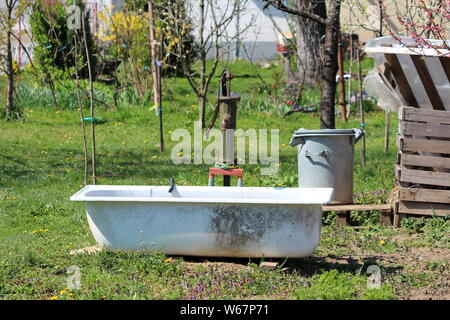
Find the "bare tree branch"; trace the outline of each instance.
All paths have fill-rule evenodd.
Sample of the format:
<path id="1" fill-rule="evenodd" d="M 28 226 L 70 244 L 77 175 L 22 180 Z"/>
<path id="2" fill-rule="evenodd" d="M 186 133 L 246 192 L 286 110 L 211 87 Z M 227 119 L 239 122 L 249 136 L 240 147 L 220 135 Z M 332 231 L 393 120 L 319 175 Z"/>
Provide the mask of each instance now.
<path id="1" fill-rule="evenodd" d="M 277 9 L 288 13 L 306 18 L 321 24 L 325 25 L 327 24 L 327 20 L 320 16 L 306 11 L 301 10 L 286 6 L 282 0 L 262 0 L 266 3 L 264 7 L 265 8 L 269 7 L 267 6 L 272 6 Z"/>

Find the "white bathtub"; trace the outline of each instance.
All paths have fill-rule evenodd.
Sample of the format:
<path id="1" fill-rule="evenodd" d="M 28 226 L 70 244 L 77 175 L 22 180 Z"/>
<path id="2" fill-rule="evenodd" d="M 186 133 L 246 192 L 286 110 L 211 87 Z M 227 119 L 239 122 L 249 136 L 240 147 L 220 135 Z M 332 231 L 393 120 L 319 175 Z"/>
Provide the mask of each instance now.
<path id="1" fill-rule="evenodd" d="M 98 244 L 108 250 L 149 251 L 158 250 L 171 255 L 238 257 L 304 257 L 310 255 L 317 247 L 320 236 L 322 205 L 330 201 L 333 189 L 329 188 L 276 188 L 254 187 L 210 187 L 178 186 L 169 194 L 169 187 L 153 186 L 114 186 L 99 185 L 87 186 L 72 196 L 69 200 L 86 202 L 86 209 L 89 226 Z"/>

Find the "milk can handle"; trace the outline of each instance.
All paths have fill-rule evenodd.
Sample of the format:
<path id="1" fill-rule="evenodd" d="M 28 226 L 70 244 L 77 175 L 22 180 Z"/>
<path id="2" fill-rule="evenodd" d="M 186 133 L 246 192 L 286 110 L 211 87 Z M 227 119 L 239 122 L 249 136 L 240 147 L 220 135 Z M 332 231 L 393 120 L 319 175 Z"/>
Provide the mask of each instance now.
<path id="1" fill-rule="evenodd" d="M 305 139 L 302 137 L 295 137 L 295 136 L 291 138 L 290 145 L 293 147 L 299 145 L 304 145 L 305 143 Z"/>
<path id="2" fill-rule="evenodd" d="M 354 137 L 352 139 L 352 145 L 354 145 L 363 137 L 365 133 L 363 129 L 356 128 L 352 130 L 354 130 Z"/>

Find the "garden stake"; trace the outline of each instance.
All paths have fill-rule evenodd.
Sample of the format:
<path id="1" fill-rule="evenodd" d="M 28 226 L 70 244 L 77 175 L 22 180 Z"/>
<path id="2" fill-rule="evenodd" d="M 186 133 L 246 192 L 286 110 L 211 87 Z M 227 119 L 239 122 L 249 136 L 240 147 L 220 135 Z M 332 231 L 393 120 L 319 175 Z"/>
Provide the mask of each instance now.
<path id="1" fill-rule="evenodd" d="M 341 31 L 338 31 L 338 56 L 339 76 L 340 90 L 341 102 L 340 102 L 342 117 L 345 122 L 347 122 L 346 102 L 345 91 L 344 69 L 343 64 L 343 50 L 342 39 L 342 35 Z"/>
<path id="2" fill-rule="evenodd" d="M 78 75 L 79 69 L 76 67 L 76 85 L 77 99 L 80 112 L 81 122 L 83 137 L 83 141 L 84 163 L 84 184 L 87 185 L 88 164 L 87 151 L 87 145 L 86 130 L 85 125 L 83 119 L 84 119 L 83 106 L 80 95 L 80 86 L 79 79 Z M 78 53 L 78 43 L 76 35 L 74 35 L 75 47 L 76 57 L 77 59 Z M 76 66 L 78 61 L 77 62 L 76 60 L 75 65 Z"/>
<path id="3" fill-rule="evenodd" d="M 360 125 L 364 130 L 365 128 L 364 105 L 363 97 L 362 94 L 363 94 L 362 81 L 361 59 L 361 52 L 359 48 L 357 52 L 358 60 L 358 72 L 359 94 L 360 116 Z M 365 166 L 365 135 L 362 137 L 361 146 L 361 166 Z"/>
<path id="4" fill-rule="evenodd" d="M 87 41 L 87 37 L 85 27 L 85 12 L 82 16 L 82 21 L 83 35 L 85 47 L 86 56 L 88 67 L 89 79 L 90 91 L 89 89 L 90 109 L 90 117 L 95 120 L 94 114 L 93 91 L 93 78 L 91 60 L 91 56 L 88 48 Z M 92 182 L 94 186 L 96 183 L 96 152 L 95 129 L 95 121 L 91 121 L 91 135 L 92 143 L 91 141 L 92 161 Z"/>
<path id="5" fill-rule="evenodd" d="M 164 151 L 163 124 L 162 119 L 162 102 L 161 79 L 161 62 L 158 58 L 157 47 L 157 43 L 155 27 L 154 16 L 153 1 L 148 1 L 149 18 L 150 34 L 151 47 L 152 65 L 153 88 L 154 96 L 154 103 L 159 117 L 160 137 L 160 152 L 163 153 Z M 161 44 L 160 52 L 160 56 L 162 56 L 162 46 Z"/>
<path id="6" fill-rule="evenodd" d="M 389 140 L 390 122 L 390 110 L 386 110 L 385 117 L 385 134 L 384 149 L 385 153 L 387 153 L 389 149 Z"/>

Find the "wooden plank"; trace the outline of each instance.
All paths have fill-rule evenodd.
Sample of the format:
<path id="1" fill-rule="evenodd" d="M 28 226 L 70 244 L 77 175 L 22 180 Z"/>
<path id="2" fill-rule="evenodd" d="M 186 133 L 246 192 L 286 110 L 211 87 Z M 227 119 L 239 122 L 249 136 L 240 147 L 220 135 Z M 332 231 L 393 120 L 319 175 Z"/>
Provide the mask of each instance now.
<path id="1" fill-rule="evenodd" d="M 400 63 L 396 55 L 394 54 L 385 54 L 385 57 L 391 69 L 393 75 L 399 88 L 400 92 L 404 98 L 407 104 L 414 107 L 418 107 L 418 104 L 413 92 L 404 73 Z"/>
<path id="2" fill-rule="evenodd" d="M 273 262 L 264 261 L 259 264 L 260 269 L 273 270 L 277 269 L 279 267 L 279 263 L 278 262 L 274 262 Z"/>
<path id="3" fill-rule="evenodd" d="M 408 188 L 399 188 L 399 199 L 403 201 L 429 202 L 434 203 L 445 203 L 450 204 L 450 190 L 440 190 L 430 189 Z"/>
<path id="4" fill-rule="evenodd" d="M 413 170 L 409 169 L 401 168 L 398 181 L 403 182 L 418 184 L 423 184 L 437 186 L 446 186 L 450 187 L 450 173 L 438 172 L 418 170 Z"/>
<path id="5" fill-rule="evenodd" d="M 371 204 L 369 205 L 363 204 L 351 204 L 349 205 L 333 205 L 323 206 L 322 210 L 325 212 L 334 211 L 338 212 L 339 211 L 371 211 L 390 210 L 392 205 L 388 204 L 375 205 Z"/>
<path id="6" fill-rule="evenodd" d="M 434 168 L 439 168 L 450 169 L 450 158 L 436 156 L 420 155 L 408 154 L 404 153 L 400 153 L 400 157 L 401 161 L 400 162 L 401 166 L 407 165 L 410 166 L 418 166 Z"/>
<path id="7" fill-rule="evenodd" d="M 450 141 L 445 141 L 429 139 L 419 139 L 400 137 L 399 142 L 400 142 L 399 146 L 402 151 L 415 152 L 426 152 L 435 153 L 450 154 Z"/>
<path id="8" fill-rule="evenodd" d="M 449 80 L 450 83 L 450 57 L 441 57 L 439 58 L 443 68 L 448 80 Z"/>
<path id="9" fill-rule="evenodd" d="M 428 123 L 409 122 L 401 121 L 401 131 L 403 135 L 409 135 L 424 136 L 431 137 L 450 138 L 450 125 L 444 125 Z"/>
<path id="10" fill-rule="evenodd" d="M 404 214 L 432 215 L 441 216 L 450 216 L 450 204 L 431 203 L 423 202 L 419 202 L 399 201 L 399 213 Z"/>
<path id="11" fill-rule="evenodd" d="M 429 72 L 424 60 L 424 56 L 410 55 L 411 59 L 414 65 L 423 85 L 433 108 L 433 109 L 438 110 L 445 110 L 444 105 L 440 96 L 434 84 L 434 82 Z"/>
<path id="12" fill-rule="evenodd" d="M 405 107 L 401 107 L 399 110 L 398 116 L 400 120 L 408 121 L 423 122 L 429 122 L 439 124 L 450 124 L 450 111 L 440 111 L 436 110 L 419 108 Z"/>

